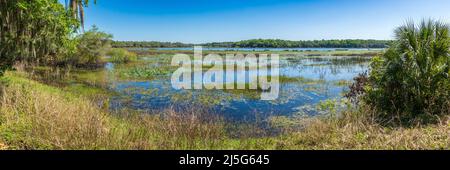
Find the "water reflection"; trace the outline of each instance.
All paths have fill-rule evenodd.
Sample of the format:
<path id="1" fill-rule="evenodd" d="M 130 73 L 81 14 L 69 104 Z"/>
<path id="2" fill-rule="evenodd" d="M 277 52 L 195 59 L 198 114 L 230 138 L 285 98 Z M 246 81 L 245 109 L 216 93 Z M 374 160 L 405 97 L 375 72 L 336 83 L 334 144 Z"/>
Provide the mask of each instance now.
<path id="1" fill-rule="evenodd" d="M 338 82 L 349 82 L 360 73 L 367 71 L 369 59 L 362 57 L 310 57 L 291 56 L 287 57 L 282 57 L 280 68 L 281 79 L 280 96 L 276 101 L 263 101 L 259 99 L 260 92 L 256 90 L 173 90 L 170 81 L 170 75 L 166 75 L 153 80 L 141 81 L 120 80 L 116 78 L 110 78 L 110 88 L 119 93 L 111 99 L 111 109 L 119 109 L 126 107 L 142 110 L 149 110 L 153 111 L 161 110 L 171 107 L 180 108 L 198 106 L 207 107 L 216 113 L 233 120 L 246 120 L 263 119 L 269 116 L 285 115 L 289 115 L 297 113 L 301 111 L 302 106 L 313 106 L 321 101 L 329 99 L 338 99 L 342 97 L 342 92 L 347 90 L 347 84 Z M 116 67 L 112 64 L 108 64 L 105 69 L 113 72 Z M 256 71 L 251 69 L 246 71 L 252 75 L 256 75 Z M 152 66 L 161 65 L 161 63 L 147 63 Z M 313 111 L 307 114 L 315 114 Z"/>

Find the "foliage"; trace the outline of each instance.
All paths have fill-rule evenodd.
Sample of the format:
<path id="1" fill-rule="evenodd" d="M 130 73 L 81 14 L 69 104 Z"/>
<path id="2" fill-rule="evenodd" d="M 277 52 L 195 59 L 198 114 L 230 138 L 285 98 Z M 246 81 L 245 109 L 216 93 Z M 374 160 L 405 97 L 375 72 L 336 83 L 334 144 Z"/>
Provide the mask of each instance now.
<path id="1" fill-rule="evenodd" d="M 134 61 L 137 61 L 137 54 L 132 52 L 127 51 L 129 50 L 118 48 L 113 48 L 106 54 L 111 57 L 111 62 L 116 63 L 126 63 Z"/>
<path id="2" fill-rule="evenodd" d="M 357 105 L 358 103 L 359 105 L 360 98 L 366 94 L 366 86 L 367 86 L 369 81 L 367 72 L 363 73 L 360 73 L 358 76 L 353 79 L 354 81 L 349 87 L 350 89 L 348 93 L 343 97 L 345 97 L 351 101 L 353 103 Z"/>
<path id="3" fill-rule="evenodd" d="M 382 57 L 378 57 L 374 59 L 371 66 L 370 81 L 370 85 L 366 99 L 367 103 L 371 104 L 380 110 L 380 117 L 389 120 L 393 119 L 408 120 L 427 118 L 449 113 L 450 93 L 450 58 L 449 53 L 450 47 L 449 26 L 441 22 L 429 20 L 431 21 L 424 21 L 419 25 L 415 25 L 412 21 L 400 27 L 395 31 L 396 37 L 396 41 L 393 45 Z"/>
<path id="4" fill-rule="evenodd" d="M 95 66 L 102 64 L 102 57 L 105 56 L 111 47 L 111 43 L 112 35 L 101 31 L 95 26 L 92 29 L 78 36 L 75 40 L 78 42 L 76 55 L 70 58 L 70 63 L 76 66 L 90 67 Z"/>
<path id="5" fill-rule="evenodd" d="M 247 40 L 236 42 L 217 42 L 201 44 L 189 44 L 179 43 L 161 42 L 157 42 L 153 41 L 149 42 L 121 41 L 116 41 L 113 43 L 113 47 L 120 48 L 165 48 L 188 47 L 193 47 L 194 45 L 198 45 L 208 47 L 215 47 L 238 48 L 386 48 L 390 41 L 383 40 L 324 40 L 302 41 L 295 41 L 272 39 L 253 39 L 251 40 Z"/>
<path id="6" fill-rule="evenodd" d="M 210 47 L 223 47 L 244 48 L 384 48 L 388 45 L 389 41 L 381 40 L 323 40 L 301 41 L 294 41 L 274 39 L 254 39 L 250 40 L 246 40 L 237 42 L 208 43 L 203 45 Z"/>
<path id="7" fill-rule="evenodd" d="M 84 20 L 85 18 L 84 7 L 88 7 L 89 3 L 89 0 L 70 0 L 70 3 L 69 0 L 66 0 L 65 5 L 66 3 L 66 8 L 69 9 L 72 15 L 72 17 L 77 19 L 80 21 L 81 25 L 83 28 L 84 30 Z M 94 0 L 94 5 L 96 2 L 96 0 Z"/>
<path id="8" fill-rule="evenodd" d="M 56 0 L 0 0 L 0 58 L 0 76 L 6 70 L 11 68 L 16 62 L 23 61 L 34 63 L 54 63 L 62 57 L 63 58 L 73 53 L 75 45 L 71 38 L 75 29 L 78 25 L 78 22 L 69 16 L 62 5 Z"/>
<path id="9" fill-rule="evenodd" d="M 166 42 L 148 41 L 115 41 L 111 44 L 115 48 L 172 48 L 187 47 L 191 47 L 195 45 L 193 44 L 186 44 L 178 42 Z"/>

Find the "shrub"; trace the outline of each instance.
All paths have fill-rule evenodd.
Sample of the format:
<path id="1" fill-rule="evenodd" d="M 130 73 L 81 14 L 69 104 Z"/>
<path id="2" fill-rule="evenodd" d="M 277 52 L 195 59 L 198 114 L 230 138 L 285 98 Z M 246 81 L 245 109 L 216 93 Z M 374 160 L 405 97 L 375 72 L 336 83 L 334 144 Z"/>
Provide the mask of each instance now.
<path id="1" fill-rule="evenodd" d="M 71 64 L 77 66 L 82 67 L 86 67 L 97 66 L 102 64 L 102 57 L 106 55 L 107 51 L 111 48 L 112 35 L 101 31 L 95 26 L 92 29 L 78 36 L 76 39 L 78 43 L 77 48 L 77 52 L 75 56 L 70 59 Z"/>
<path id="2" fill-rule="evenodd" d="M 366 91 L 365 87 L 367 86 L 368 81 L 368 77 L 367 72 L 360 74 L 352 80 L 354 80 L 354 83 L 349 86 L 350 90 L 344 97 L 345 97 L 350 100 L 350 102 L 354 103 L 355 104 L 359 104 L 360 100 L 360 97 L 365 95 Z"/>
<path id="3" fill-rule="evenodd" d="M 440 115 L 449 113 L 450 89 L 449 67 L 450 63 L 450 47 L 449 26 L 440 22 L 431 20 L 429 21 L 423 21 L 420 25 L 416 25 L 412 22 L 400 27 L 395 31 L 396 41 L 385 53 L 382 57 L 375 57 L 371 65 L 371 72 L 369 76 L 370 85 L 367 92 L 366 101 L 382 112 L 379 117 L 387 119 L 397 119 L 403 121 L 411 122 L 411 120 L 427 120 Z"/>
<path id="4" fill-rule="evenodd" d="M 110 61 L 114 63 L 126 63 L 134 61 L 137 61 L 137 55 L 134 53 L 127 51 L 129 50 L 117 48 L 114 48 L 110 50 L 107 55 L 111 57 L 111 59 Z"/>

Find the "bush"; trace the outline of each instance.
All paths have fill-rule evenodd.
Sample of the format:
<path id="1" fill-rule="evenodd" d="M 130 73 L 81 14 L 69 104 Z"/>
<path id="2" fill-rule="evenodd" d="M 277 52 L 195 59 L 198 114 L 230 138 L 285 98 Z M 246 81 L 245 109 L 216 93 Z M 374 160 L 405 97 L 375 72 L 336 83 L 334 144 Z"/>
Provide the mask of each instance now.
<path id="1" fill-rule="evenodd" d="M 449 114 L 450 92 L 450 80 L 449 76 L 450 70 L 450 60 L 449 51 L 450 47 L 449 26 L 440 22 L 439 21 L 423 21 L 420 25 L 416 25 L 412 22 L 400 27 L 395 31 L 396 41 L 385 53 L 382 57 L 375 57 L 371 65 L 371 72 L 369 76 L 369 85 L 366 97 L 366 102 L 372 105 L 382 113 L 378 117 L 389 120 L 396 119 L 401 121 L 422 120 L 429 121 L 429 118 L 434 118 L 444 114 Z"/>
<path id="2" fill-rule="evenodd" d="M 77 48 L 77 52 L 75 56 L 70 59 L 71 64 L 80 67 L 87 67 L 98 66 L 103 64 L 102 57 L 106 55 L 107 51 L 111 48 L 112 35 L 101 31 L 95 26 L 92 29 L 78 36 L 76 39 L 78 43 Z"/>
<path id="3" fill-rule="evenodd" d="M 134 61 L 137 61 L 137 55 L 134 53 L 127 51 L 129 50 L 117 48 L 114 48 L 110 50 L 107 55 L 111 57 L 110 61 L 114 63 L 126 63 Z"/>
<path id="4" fill-rule="evenodd" d="M 350 90 L 344 97 L 345 97 L 350 100 L 350 102 L 354 103 L 355 104 L 359 104 L 360 100 L 360 97 L 362 97 L 365 95 L 366 91 L 366 87 L 369 80 L 368 81 L 368 76 L 366 71 L 365 73 L 358 74 L 358 76 L 353 79 L 354 81 L 354 83 L 349 86 Z"/>

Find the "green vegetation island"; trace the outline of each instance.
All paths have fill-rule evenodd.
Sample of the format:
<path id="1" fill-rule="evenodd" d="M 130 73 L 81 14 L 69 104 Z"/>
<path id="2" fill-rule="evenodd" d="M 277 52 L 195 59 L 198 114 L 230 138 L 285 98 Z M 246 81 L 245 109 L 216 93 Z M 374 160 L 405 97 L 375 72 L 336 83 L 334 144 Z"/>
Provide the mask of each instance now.
<path id="1" fill-rule="evenodd" d="M 329 150 L 344 149 L 383 150 L 450 149 L 450 28 L 448 24 L 437 20 L 425 20 L 419 23 L 409 22 L 394 30 L 395 40 L 339 40 L 293 41 L 257 39 L 244 41 L 200 44 L 207 47 L 242 48 L 359 48 L 354 50 L 256 51 L 205 51 L 205 53 L 227 54 L 232 53 L 254 54 L 273 53 L 280 54 L 282 74 L 279 78 L 282 85 L 281 98 L 275 101 L 264 102 L 257 99 L 261 91 L 256 90 L 174 91 L 167 82 L 177 67 L 171 66 L 171 57 L 178 53 L 192 54 L 192 50 L 160 50 L 155 48 L 191 47 L 197 44 L 113 41 L 113 36 L 95 27 L 84 30 L 84 9 L 90 1 L 71 0 L 64 4 L 56 0 L 0 0 L 0 150 L 214 150 Z M 376 48 L 376 50 L 363 50 L 363 48 Z"/>

